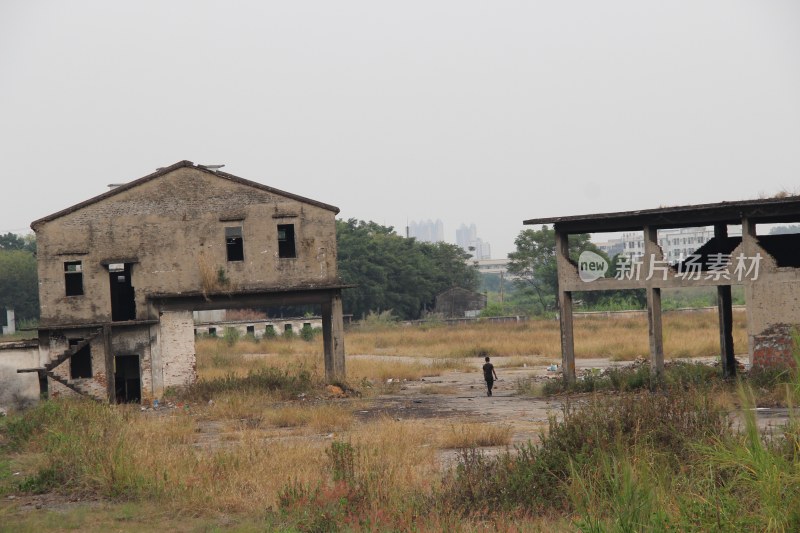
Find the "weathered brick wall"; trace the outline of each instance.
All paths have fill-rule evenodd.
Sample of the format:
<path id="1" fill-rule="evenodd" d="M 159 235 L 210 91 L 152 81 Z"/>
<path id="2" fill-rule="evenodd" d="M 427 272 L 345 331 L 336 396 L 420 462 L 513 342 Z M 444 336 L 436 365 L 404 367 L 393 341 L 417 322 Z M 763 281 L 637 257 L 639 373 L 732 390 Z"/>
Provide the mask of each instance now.
<path id="1" fill-rule="evenodd" d="M 800 270 L 792 268 L 778 268 L 770 255 L 759 246 L 758 251 L 764 257 L 758 279 L 745 287 L 747 306 L 748 336 L 752 367 L 781 367 L 794 366 L 795 362 L 792 356 L 792 342 L 791 333 L 793 324 L 800 324 Z"/>
<path id="2" fill-rule="evenodd" d="M 183 167 L 36 227 L 42 325 L 71 324 L 86 321 L 109 321 L 111 312 L 109 272 L 102 262 L 134 260 L 132 279 L 136 294 L 137 318 L 156 318 L 147 316 L 146 295 L 154 293 L 183 293 L 203 291 L 202 270 L 215 276 L 222 269 L 231 289 L 256 290 L 336 282 L 336 258 L 335 213 L 330 210 L 234 182 L 192 167 Z M 84 296 L 65 296 L 64 266 L 65 261 L 82 261 Z M 277 224 L 294 224 L 297 258 L 278 258 Z M 227 262 L 225 228 L 240 225 L 243 233 L 244 261 Z"/>
<path id="3" fill-rule="evenodd" d="M 90 342 L 92 374 L 91 378 L 70 379 L 70 360 L 65 361 L 53 370 L 53 373 L 69 381 L 90 396 L 102 400 L 107 400 L 105 353 L 102 336 L 97 336 Z M 43 363 L 47 363 L 56 358 L 69 348 L 69 339 L 88 338 L 95 330 L 72 330 L 65 334 L 51 332 L 47 341 L 47 351 Z M 77 396 L 77 393 L 54 380 L 49 379 L 48 387 L 52 397 L 65 396 Z"/>
<path id="4" fill-rule="evenodd" d="M 159 398 L 163 395 L 163 389 L 170 387 L 178 387 L 193 383 L 196 379 L 196 364 L 194 330 L 194 323 L 191 311 L 179 311 L 175 312 L 164 312 L 161 317 L 159 328 L 158 341 L 160 353 L 159 358 L 163 362 L 160 367 L 162 374 L 160 382 L 162 389 L 153 390 L 154 397 Z M 158 372 L 158 366 L 154 366 L 155 371 Z"/>
<path id="5" fill-rule="evenodd" d="M 752 364 L 754 368 L 761 368 L 765 369 L 794 367 L 796 364 L 793 354 L 794 345 L 792 335 L 793 329 L 797 327 L 787 324 L 775 324 L 760 333 L 753 336 L 753 345 Z"/>

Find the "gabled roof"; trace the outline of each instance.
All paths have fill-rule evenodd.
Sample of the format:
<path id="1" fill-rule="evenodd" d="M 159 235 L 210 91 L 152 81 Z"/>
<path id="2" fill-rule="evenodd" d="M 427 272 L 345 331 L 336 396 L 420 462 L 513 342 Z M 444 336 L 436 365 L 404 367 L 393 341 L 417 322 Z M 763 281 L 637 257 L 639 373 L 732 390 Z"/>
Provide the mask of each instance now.
<path id="1" fill-rule="evenodd" d="M 524 225 L 545 224 L 553 224 L 562 230 L 575 233 L 592 232 L 605 232 L 637 230 L 647 225 L 659 228 L 706 226 L 717 224 L 739 224 L 744 216 L 759 223 L 795 222 L 800 221 L 800 196 L 788 196 L 784 197 L 668 207 L 622 212 L 603 213 L 574 216 L 549 217 L 524 220 Z"/>
<path id="2" fill-rule="evenodd" d="M 93 204 L 104 200 L 122 192 L 129 190 L 183 167 L 192 168 L 207 173 L 216 177 L 271 193 L 338 213 L 340 208 L 281 190 L 217 170 L 211 170 L 202 165 L 197 165 L 190 161 L 184 160 L 172 165 L 158 169 L 156 172 L 119 186 L 104 193 L 42 218 L 31 223 L 31 228 L 35 230 L 39 225 L 59 218 Z"/>

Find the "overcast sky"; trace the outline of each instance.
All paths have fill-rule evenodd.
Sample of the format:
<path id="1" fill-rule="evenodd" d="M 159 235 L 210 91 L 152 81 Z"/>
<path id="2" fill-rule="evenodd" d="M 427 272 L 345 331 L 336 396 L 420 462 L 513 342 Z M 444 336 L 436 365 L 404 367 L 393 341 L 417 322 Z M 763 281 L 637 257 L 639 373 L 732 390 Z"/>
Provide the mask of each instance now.
<path id="1" fill-rule="evenodd" d="M 800 8 L 798 0 L 376 1 L 70 1 L 0 0 L 0 233 L 26 231 L 33 220 L 105 191 L 108 183 L 128 181 L 185 158 L 203 164 L 224 163 L 230 173 L 341 207 L 340 217 L 373 220 L 403 230 L 407 220 L 442 218 L 451 243 L 459 224 L 474 222 L 496 257 L 506 256 L 526 218 L 612 211 L 751 198 L 800 189 Z"/>

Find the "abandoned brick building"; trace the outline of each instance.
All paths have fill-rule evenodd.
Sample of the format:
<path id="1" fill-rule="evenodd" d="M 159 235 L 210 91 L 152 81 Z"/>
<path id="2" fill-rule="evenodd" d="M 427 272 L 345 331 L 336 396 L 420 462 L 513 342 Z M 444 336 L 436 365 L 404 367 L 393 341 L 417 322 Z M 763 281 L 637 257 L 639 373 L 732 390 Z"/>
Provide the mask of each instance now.
<path id="1" fill-rule="evenodd" d="M 39 367 L 27 370 L 37 372 L 42 392 L 79 393 L 113 401 L 148 401 L 161 397 L 166 388 L 192 383 L 196 379 L 193 310 L 316 304 L 321 306 L 326 377 L 345 375 L 341 291 L 344 287 L 337 277 L 335 219 L 338 208 L 186 161 L 182 161 L 41 219 L 31 225 L 37 236 L 41 315 L 39 331 Z"/>
<path id="2" fill-rule="evenodd" d="M 704 286 L 717 288 L 721 360 L 725 375 L 734 375 L 736 371 L 733 340 L 732 299 L 731 286 L 743 285 L 746 305 L 748 346 L 747 351 L 751 364 L 755 367 L 794 365 L 792 335 L 800 324 L 800 233 L 773 235 L 758 230 L 768 224 L 800 223 L 800 196 L 661 208 L 636 211 L 531 219 L 523 224 L 554 224 L 558 278 L 558 297 L 564 378 L 575 380 L 572 293 L 580 291 L 642 289 L 646 290 L 651 369 L 657 373 L 663 371 L 664 359 L 661 313 L 661 289 Z M 595 258 L 589 257 L 578 264 L 570 258 L 568 240 L 570 234 L 642 231 L 644 236 L 644 252 L 640 260 L 630 262 L 613 277 L 597 276 Z M 714 227 L 714 237 L 681 262 L 668 263 L 659 244 L 658 230 L 705 226 Z M 741 236 L 733 236 L 732 228 L 741 229 Z"/>

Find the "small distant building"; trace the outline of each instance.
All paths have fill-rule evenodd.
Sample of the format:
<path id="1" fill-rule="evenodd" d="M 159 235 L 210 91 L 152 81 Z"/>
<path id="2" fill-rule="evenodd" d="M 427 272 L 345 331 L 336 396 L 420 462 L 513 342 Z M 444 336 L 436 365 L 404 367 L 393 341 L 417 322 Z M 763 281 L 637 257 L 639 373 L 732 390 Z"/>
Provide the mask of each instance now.
<path id="1" fill-rule="evenodd" d="M 443 292 L 436 296 L 434 312 L 446 318 L 454 318 L 477 317 L 486 306 L 487 302 L 487 298 L 485 294 L 458 287 L 454 287 Z"/>
<path id="2" fill-rule="evenodd" d="M 466 260 L 467 264 L 473 264 L 481 274 L 492 274 L 505 275 L 508 279 L 507 271 L 510 260 L 506 258 L 504 259 L 490 259 L 474 260 L 470 259 Z"/>
<path id="3" fill-rule="evenodd" d="M 319 330 L 323 329 L 322 317 L 318 316 L 304 317 L 273 318 L 242 320 L 212 320 L 201 322 L 196 321 L 194 331 L 196 336 L 203 335 L 223 337 L 227 329 L 233 329 L 242 337 L 250 337 L 257 339 L 281 336 L 288 332 L 299 334 L 307 329 L 314 330 Z"/>

